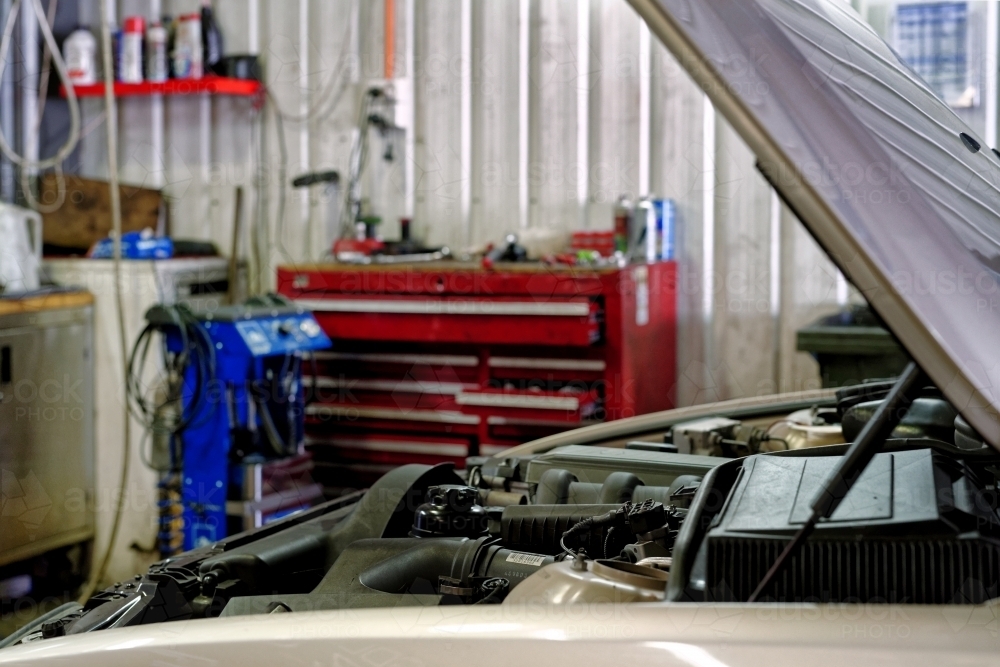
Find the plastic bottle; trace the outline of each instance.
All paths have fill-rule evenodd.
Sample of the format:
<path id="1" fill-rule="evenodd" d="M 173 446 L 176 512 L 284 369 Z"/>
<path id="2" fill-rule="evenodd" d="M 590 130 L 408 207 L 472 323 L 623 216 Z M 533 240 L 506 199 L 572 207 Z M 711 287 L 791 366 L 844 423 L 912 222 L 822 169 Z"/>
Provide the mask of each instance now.
<path id="1" fill-rule="evenodd" d="M 214 72 L 219 75 L 218 67 L 224 56 L 223 36 L 215 19 L 211 4 L 204 1 L 201 12 L 201 24 L 203 48 L 204 68 L 205 72 Z"/>
<path id="2" fill-rule="evenodd" d="M 178 22 L 174 43 L 173 60 L 173 68 L 175 77 L 179 79 L 201 79 L 203 75 L 203 48 L 200 13 L 193 13 L 181 16 Z"/>
<path id="3" fill-rule="evenodd" d="M 76 85 L 91 85 L 97 83 L 97 41 L 94 35 L 86 27 L 79 27 L 67 37 L 63 45 L 64 57 L 70 82 Z"/>
<path id="4" fill-rule="evenodd" d="M 145 20 L 138 16 L 131 16 L 124 19 L 120 49 L 121 63 L 119 71 L 120 81 L 127 83 L 141 83 L 143 79 L 143 56 L 145 25 Z"/>
<path id="5" fill-rule="evenodd" d="M 146 75 L 148 80 L 152 82 L 165 82 L 169 77 L 168 38 L 168 30 L 158 21 L 151 24 L 147 31 L 147 62 Z"/>

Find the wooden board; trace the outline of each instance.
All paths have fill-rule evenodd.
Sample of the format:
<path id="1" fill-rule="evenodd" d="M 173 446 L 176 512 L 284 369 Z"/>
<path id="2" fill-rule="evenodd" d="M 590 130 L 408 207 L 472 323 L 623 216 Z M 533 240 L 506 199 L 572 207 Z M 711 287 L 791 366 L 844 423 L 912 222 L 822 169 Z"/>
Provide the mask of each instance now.
<path id="1" fill-rule="evenodd" d="M 70 249 L 88 250 L 95 242 L 107 236 L 112 228 L 110 193 L 107 182 L 66 175 L 66 198 L 64 204 L 55 212 L 43 214 L 43 240 L 46 245 Z M 148 227 L 156 230 L 164 197 L 160 191 L 121 184 L 122 226 L 124 231 L 139 231 Z M 55 201 L 57 192 L 55 174 L 45 174 L 40 185 L 42 203 Z"/>
<path id="2" fill-rule="evenodd" d="M 94 301 L 92 294 L 88 292 L 65 292 L 38 296 L 30 296 L 22 299 L 12 298 L 0 299 L 0 316 L 5 316 L 15 314 L 72 308 L 87 305 L 92 305 Z"/>

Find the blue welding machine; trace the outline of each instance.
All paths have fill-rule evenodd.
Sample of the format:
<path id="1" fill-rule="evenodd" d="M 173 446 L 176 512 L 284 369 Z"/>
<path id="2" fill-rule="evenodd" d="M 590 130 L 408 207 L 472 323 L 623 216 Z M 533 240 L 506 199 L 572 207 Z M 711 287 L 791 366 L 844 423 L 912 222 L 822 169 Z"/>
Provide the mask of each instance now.
<path id="1" fill-rule="evenodd" d="M 177 369 L 178 395 L 182 417 L 170 428 L 174 436 L 179 505 L 183 508 L 183 549 L 190 549 L 211 543 L 227 534 L 227 503 L 242 497 L 246 465 L 294 459 L 303 452 L 305 394 L 302 381 L 303 357 L 313 352 L 331 347 L 331 342 L 312 315 L 280 296 L 267 296 L 208 312 L 191 312 L 180 307 L 153 309 L 147 315 L 151 327 L 165 334 L 167 366 Z"/>

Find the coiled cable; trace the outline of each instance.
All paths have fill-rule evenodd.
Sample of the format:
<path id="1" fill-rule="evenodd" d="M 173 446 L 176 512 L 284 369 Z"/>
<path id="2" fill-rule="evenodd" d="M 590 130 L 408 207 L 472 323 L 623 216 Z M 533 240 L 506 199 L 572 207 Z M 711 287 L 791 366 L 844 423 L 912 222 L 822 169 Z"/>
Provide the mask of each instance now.
<path id="1" fill-rule="evenodd" d="M 149 322 L 136 340 L 128 360 L 126 390 L 129 408 L 135 418 L 148 430 L 167 428 L 171 436 L 179 435 L 198 418 L 205 399 L 205 390 L 216 374 L 215 349 L 207 332 L 188 307 L 182 304 L 174 306 L 159 306 L 160 314 L 156 322 Z M 165 334 L 171 330 L 180 338 L 180 350 L 170 351 L 163 340 L 163 362 L 168 378 L 166 395 L 161 402 L 154 402 L 147 398 L 142 381 L 151 342 L 155 334 Z M 191 392 L 191 401 L 184 409 L 178 423 L 164 425 L 158 421 L 161 409 L 170 403 L 181 402 L 185 376 L 190 365 L 193 369 L 194 382 Z M 169 324 L 164 323 L 163 318 L 169 319 Z"/>

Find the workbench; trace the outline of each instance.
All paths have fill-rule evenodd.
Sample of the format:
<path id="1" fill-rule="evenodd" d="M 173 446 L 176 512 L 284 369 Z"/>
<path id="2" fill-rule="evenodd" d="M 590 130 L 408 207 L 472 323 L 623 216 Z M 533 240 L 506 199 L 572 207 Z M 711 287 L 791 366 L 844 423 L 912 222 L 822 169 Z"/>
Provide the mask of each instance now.
<path id="1" fill-rule="evenodd" d="M 314 383 L 315 400 L 307 409 L 307 444 L 317 462 L 319 475 L 328 487 L 362 486 L 400 463 L 453 461 L 460 465 L 466 456 L 487 455 L 538 437 L 600 421 L 629 417 L 673 407 L 676 378 L 676 265 L 672 262 L 601 268 L 550 266 L 537 263 L 499 264 L 490 270 L 458 261 L 407 265 L 365 265 L 321 264 L 278 268 L 278 291 L 311 310 L 334 344 L 333 352 L 317 354 Z"/>
<path id="2" fill-rule="evenodd" d="M 41 290 L 29 294 L 0 297 L 0 469 L 3 473 L 0 500 L 0 566 L 41 555 L 55 549 L 85 542 L 94 538 L 95 471 L 94 448 L 94 417 L 93 296 L 81 290 Z"/>

